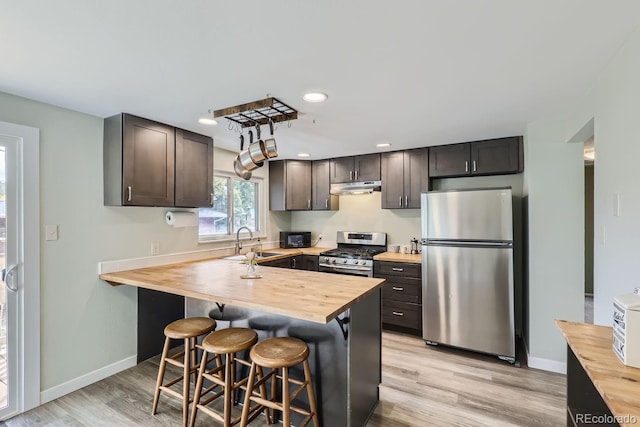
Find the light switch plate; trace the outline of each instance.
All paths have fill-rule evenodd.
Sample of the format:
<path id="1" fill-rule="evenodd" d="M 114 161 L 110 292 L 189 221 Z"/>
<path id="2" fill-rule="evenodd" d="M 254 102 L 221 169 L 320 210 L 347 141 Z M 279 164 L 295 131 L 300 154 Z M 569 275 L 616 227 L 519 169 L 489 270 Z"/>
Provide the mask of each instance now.
<path id="1" fill-rule="evenodd" d="M 58 240 L 58 225 L 46 225 L 45 228 L 45 240 L 48 241 L 54 241 Z"/>

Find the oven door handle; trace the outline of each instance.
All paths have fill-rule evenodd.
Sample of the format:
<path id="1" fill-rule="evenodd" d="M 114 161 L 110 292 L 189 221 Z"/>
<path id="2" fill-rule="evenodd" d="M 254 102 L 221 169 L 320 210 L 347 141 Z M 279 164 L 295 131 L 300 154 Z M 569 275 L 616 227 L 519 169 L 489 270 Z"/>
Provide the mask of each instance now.
<path id="1" fill-rule="evenodd" d="M 319 267 L 322 267 L 337 270 L 350 270 L 363 271 L 367 272 L 371 270 L 372 269 L 367 267 L 349 266 L 335 265 L 323 264 L 319 264 Z"/>

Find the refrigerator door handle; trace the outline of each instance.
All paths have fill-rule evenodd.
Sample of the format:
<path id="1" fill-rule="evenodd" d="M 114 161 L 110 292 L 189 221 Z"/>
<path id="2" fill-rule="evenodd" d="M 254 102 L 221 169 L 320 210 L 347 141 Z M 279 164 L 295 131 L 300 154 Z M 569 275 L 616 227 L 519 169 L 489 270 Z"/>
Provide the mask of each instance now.
<path id="1" fill-rule="evenodd" d="M 474 247 L 489 248 L 493 247 L 498 248 L 509 248 L 513 247 L 513 242 L 509 241 L 455 241 L 449 240 L 427 239 L 423 239 L 423 245 L 428 246 L 436 246 L 459 247 Z"/>

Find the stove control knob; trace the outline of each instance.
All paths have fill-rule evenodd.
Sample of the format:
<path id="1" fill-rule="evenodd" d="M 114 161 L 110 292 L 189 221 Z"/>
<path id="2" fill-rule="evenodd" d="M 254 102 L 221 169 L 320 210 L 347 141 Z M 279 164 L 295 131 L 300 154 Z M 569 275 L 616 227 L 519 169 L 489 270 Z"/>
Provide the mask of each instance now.
<path id="1" fill-rule="evenodd" d="M 329 262 L 329 258 L 328 257 L 324 257 L 323 260 L 326 264 L 327 263 Z"/>
<path id="2" fill-rule="evenodd" d="M 355 260 L 354 263 L 356 265 L 358 265 L 360 262 L 357 260 Z"/>
<path id="3" fill-rule="evenodd" d="M 335 264 L 336 262 L 335 258 L 334 260 L 333 258 L 331 261 L 332 264 Z"/>
<path id="4" fill-rule="evenodd" d="M 345 264 L 349 261 L 346 259 L 342 261 L 344 262 L 342 263 L 346 263 Z"/>

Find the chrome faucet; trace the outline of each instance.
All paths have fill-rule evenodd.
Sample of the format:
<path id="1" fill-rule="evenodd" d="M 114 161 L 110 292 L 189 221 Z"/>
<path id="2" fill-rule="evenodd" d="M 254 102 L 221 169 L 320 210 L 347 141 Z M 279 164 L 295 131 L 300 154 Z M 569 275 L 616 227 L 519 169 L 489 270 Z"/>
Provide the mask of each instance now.
<path id="1" fill-rule="evenodd" d="M 236 235 L 235 251 L 235 255 L 240 253 L 240 249 L 242 249 L 242 245 L 240 241 L 239 236 L 241 230 L 245 229 L 249 232 L 250 238 L 250 240 L 254 240 L 253 239 L 252 231 L 246 226 L 241 226 L 243 227 L 238 228 Z"/>

